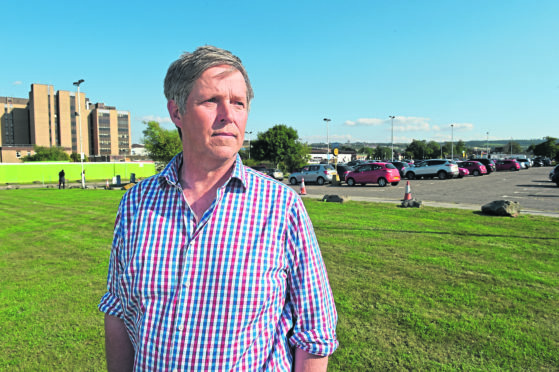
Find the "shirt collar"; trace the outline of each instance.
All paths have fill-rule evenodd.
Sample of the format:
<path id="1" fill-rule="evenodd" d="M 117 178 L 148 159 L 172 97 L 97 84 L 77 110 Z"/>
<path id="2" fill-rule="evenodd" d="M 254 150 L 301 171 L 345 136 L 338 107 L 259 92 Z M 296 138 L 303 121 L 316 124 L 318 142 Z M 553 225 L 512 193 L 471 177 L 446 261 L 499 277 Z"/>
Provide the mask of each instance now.
<path id="1" fill-rule="evenodd" d="M 180 171 L 183 161 L 183 153 L 181 152 L 176 155 L 173 158 L 167 165 L 159 175 L 158 178 L 161 182 L 166 182 L 167 184 L 176 186 L 180 187 Z M 237 154 L 236 158 L 231 175 L 229 179 L 226 183 L 226 185 L 230 183 L 234 179 L 238 180 L 246 189 L 247 180 L 247 176 L 245 167 L 239 154 Z"/>

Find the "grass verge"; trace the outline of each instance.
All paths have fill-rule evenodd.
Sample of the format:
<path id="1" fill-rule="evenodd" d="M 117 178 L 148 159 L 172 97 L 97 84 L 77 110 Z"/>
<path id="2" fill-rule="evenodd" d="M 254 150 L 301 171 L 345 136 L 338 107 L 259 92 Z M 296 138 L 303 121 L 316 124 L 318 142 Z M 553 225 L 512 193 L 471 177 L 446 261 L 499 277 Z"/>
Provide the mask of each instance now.
<path id="1" fill-rule="evenodd" d="M 340 348 L 331 357 L 328 371 L 404 370 L 557 370 L 559 363 L 558 297 L 559 293 L 559 219 L 523 215 L 515 219 L 485 216 L 469 211 L 450 209 L 401 209 L 393 205 L 351 202 L 342 204 L 305 200 L 324 255 L 339 314 L 338 333 Z M 4 222 L 0 228 L 0 350 L 0 370 L 104 370 L 102 315 L 95 308 L 104 291 L 114 216 L 122 191 L 50 190 L 13 190 L 0 192 L 0 217 Z"/>

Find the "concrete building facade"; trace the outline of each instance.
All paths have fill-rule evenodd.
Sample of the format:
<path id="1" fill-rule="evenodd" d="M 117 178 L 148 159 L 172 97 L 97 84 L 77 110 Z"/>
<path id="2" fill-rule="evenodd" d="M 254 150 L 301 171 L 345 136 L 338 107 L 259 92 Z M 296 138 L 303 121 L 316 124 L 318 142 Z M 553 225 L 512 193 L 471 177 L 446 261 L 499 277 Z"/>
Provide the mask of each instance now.
<path id="1" fill-rule="evenodd" d="M 29 99 L 10 97 L 0 97 L 0 162 L 20 162 L 22 157 L 33 153 L 33 146 L 54 147 L 60 147 L 68 153 L 83 153 L 92 160 L 99 158 L 103 160 L 114 160 L 123 158 L 131 154 L 130 113 L 100 103 L 92 104 L 82 91 L 77 99 L 76 92 L 66 91 L 56 91 L 52 85 L 32 84 Z"/>

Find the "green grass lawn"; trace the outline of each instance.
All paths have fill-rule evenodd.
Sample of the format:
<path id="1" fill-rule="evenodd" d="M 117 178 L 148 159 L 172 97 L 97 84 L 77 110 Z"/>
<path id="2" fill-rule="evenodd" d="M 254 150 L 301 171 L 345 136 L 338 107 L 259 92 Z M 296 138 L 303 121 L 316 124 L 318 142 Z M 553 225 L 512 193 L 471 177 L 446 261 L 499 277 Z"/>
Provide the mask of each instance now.
<path id="1" fill-rule="evenodd" d="M 338 204 L 306 200 L 325 259 L 339 314 L 338 333 L 340 347 L 330 359 L 329 371 L 406 370 L 559 370 L 559 219 L 529 216 L 503 218 L 486 216 L 470 211 L 451 209 L 402 209 L 392 205 L 353 202 Z M 102 316 L 95 308 L 104 291 L 114 218 L 122 191 L 41 189 L 0 191 L 0 320 L 0 370 L 76 370 L 99 371 L 105 369 Z"/>

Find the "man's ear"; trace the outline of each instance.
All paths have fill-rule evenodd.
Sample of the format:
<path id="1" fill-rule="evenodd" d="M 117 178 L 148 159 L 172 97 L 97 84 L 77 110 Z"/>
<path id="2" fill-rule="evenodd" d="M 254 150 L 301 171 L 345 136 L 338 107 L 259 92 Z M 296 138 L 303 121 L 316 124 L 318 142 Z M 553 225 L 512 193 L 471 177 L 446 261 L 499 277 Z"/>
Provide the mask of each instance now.
<path id="1" fill-rule="evenodd" d="M 169 100 L 167 104 L 168 111 L 171 119 L 174 124 L 179 128 L 183 127 L 182 126 L 182 122 L 181 119 L 182 117 L 180 113 L 179 109 L 174 100 Z"/>

